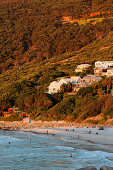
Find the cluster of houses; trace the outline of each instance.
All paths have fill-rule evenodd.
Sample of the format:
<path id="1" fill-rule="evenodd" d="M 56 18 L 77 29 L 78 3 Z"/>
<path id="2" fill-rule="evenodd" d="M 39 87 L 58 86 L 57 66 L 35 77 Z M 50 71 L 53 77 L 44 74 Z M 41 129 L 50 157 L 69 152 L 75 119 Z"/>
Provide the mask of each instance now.
<path id="1" fill-rule="evenodd" d="M 79 89 L 83 87 L 87 87 L 93 83 L 99 82 L 102 78 L 101 76 L 105 76 L 109 77 L 113 76 L 113 61 L 97 61 L 96 63 L 95 61 L 94 75 L 88 75 L 82 78 L 79 76 L 75 76 L 68 78 L 61 78 L 60 81 L 55 81 L 51 82 L 48 88 L 48 92 L 47 93 L 51 94 L 58 93 L 60 90 L 61 85 L 71 83 L 72 85 L 72 91 L 76 93 Z M 76 73 L 81 72 L 85 72 L 92 66 L 88 64 L 81 64 L 77 66 L 75 70 Z"/>
<path id="2" fill-rule="evenodd" d="M 28 114 L 25 112 L 18 110 L 20 109 L 14 106 L 13 108 L 8 108 L 8 111 L 4 111 L 3 113 L 4 117 L 8 117 L 12 115 L 12 114 L 16 114 L 16 113 L 21 117 L 28 117 Z"/>
<path id="3" fill-rule="evenodd" d="M 18 107 L 13 106 L 12 108 L 8 108 L 8 111 L 4 111 L 3 114 L 3 115 L 5 118 L 9 117 L 14 114 L 18 114 L 19 116 L 23 118 L 23 122 L 26 123 L 31 123 L 31 120 L 29 116 L 26 112 L 22 111 L 20 111 Z"/>
<path id="4" fill-rule="evenodd" d="M 81 82 L 81 77 L 77 76 L 73 76 L 75 77 L 67 78 L 63 78 L 59 81 L 55 81 L 51 82 L 48 88 L 48 93 L 50 94 L 54 93 L 58 93 L 60 90 L 61 85 L 65 84 L 72 83 L 72 87 L 73 86 Z"/>

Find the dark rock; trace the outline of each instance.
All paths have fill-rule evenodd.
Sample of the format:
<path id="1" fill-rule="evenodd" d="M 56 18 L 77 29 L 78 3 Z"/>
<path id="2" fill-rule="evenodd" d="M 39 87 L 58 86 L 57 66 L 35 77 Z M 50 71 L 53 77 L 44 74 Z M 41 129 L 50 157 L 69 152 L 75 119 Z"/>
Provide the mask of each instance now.
<path id="1" fill-rule="evenodd" d="M 98 129 L 100 130 L 104 130 L 104 127 L 102 126 Z"/>
<path id="2" fill-rule="evenodd" d="M 90 167 L 86 167 L 78 169 L 76 170 L 97 170 L 96 167 L 92 166 L 88 166 Z"/>
<path id="3" fill-rule="evenodd" d="M 102 170 L 113 170 L 113 167 L 105 166 L 103 166 L 99 169 Z"/>

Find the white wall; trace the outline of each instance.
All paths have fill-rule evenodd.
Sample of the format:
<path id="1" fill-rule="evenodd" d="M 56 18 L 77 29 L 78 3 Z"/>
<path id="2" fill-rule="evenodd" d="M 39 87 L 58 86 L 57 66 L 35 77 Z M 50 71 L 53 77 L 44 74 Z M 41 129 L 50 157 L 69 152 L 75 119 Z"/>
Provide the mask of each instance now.
<path id="1" fill-rule="evenodd" d="M 53 93 L 57 93 L 58 91 L 59 89 L 60 91 L 60 86 L 59 82 L 55 81 L 54 81 L 52 82 L 51 82 L 48 88 L 48 92 L 49 94 Z"/>
<path id="2" fill-rule="evenodd" d="M 96 62 L 95 63 L 95 68 L 107 68 L 109 66 L 113 66 L 113 61 L 98 61 Z"/>

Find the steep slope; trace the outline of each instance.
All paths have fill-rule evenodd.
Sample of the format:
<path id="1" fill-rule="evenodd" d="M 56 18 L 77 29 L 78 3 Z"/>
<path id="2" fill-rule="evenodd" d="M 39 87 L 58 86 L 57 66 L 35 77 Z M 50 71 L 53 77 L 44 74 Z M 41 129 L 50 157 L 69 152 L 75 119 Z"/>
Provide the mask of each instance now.
<path id="1" fill-rule="evenodd" d="M 1 29 L 0 38 L 1 36 L 0 45 L 0 113 L 2 114 L 7 108 L 15 105 L 31 114 L 31 118 L 52 119 L 73 119 L 78 118 L 78 121 L 82 119 L 86 119 L 87 115 L 86 111 L 92 107 L 87 108 L 84 101 L 86 100 L 80 97 L 82 93 L 77 96 L 79 100 L 78 102 L 75 96 L 70 98 L 64 94 L 59 94 L 51 95 L 44 93 L 47 89 L 49 83 L 57 78 L 65 76 L 72 76 L 76 75 L 74 71 L 77 64 L 84 63 L 89 63 L 93 65 L 89 73 L 93 73 L 94 62 L 98 60 L 113 60 L 113 25 L 112 12 L 113 2 L 109 0 L 104 1 L 104 0 L 91 1 L 77 0 L 53 1 L 49 0 L 45 1 L 37 0 L 28 1 L 24 0 L 20 1 L 16 0 L 14 1 L 4 1 L 4 3 L 0 2 L 0 19 Z M 76 23 L 62 23 L 60 19 L 64 16 L 70 16 L 77 19 L 87 17 L 89 13 L 93 13 L 100 10 L 99 18 L 103 10 L 105 13 L 105 19 L 94 24 L 91 22 L 83 25 Z M 96 109 L 95 103 L 98 99 L 102 100 L 98 94 L 106 92 L 106 86 L 98 85 L 94 87 L 94 91 L 86 95 L 88 100 L 94 102 L 94 106 Z M 107 106 L 102 110 L 102 106 L 101 106 L 98 114 L 106 112 Z M 84 108 L 81 108 L 81 105 L 84 104 Z M 60 111 L 64 112 L 60 116 Z M 95 108 L 92 112 L 93 117 Z M 66 107 L 68 104 L 71 108 Z M 80 116 L 83 112 L 83 117 Z M 112 104 L 111 109 L 110 114 L 112 111 Z M 82 9 L 79 9 L 80 5 Z M 78 112 L 76 109 L 78 106 Z M 88 97 L 90 95 L 90 100 Z M 111 84 L 112 80 L 110 80 Z"/>
<path id="2" fill-rule="evenodd" d="M 88 1 L 80 0 L 71 0 L 69 1 L 65 0 L 64 2 L 60 1 L 55 1 L 46 0 L 48 1 L 35 0 L 29 1 L 31 0 L 22 0 L 20 1 L 16 0 L 14 1 L 0 1 L 1 6 L 0 7 L 0 21 L 1 27 L 0 38 L 1 36 L 0 45 L 0 60 L 1 62 L 0 67 L 0 71 L 2 72 L 11 68 L 17 67 L 27 62 L 28 63 L 34 60 L 34 58 L 38 62 L 45 60 L 54 56 L 60 55 L 66 52 L 71 52 L 79 49 L 97 39 L 98 35 L 103 36 L 103 34 L 108 34 L 109 31 L 112 31 L 113 20 L 109 19 L 105 23 L 104 21 L 100 24 L 97 23 L 95 26 L 90 23 L 85 25 L 85 27 L 77 24 L 63 24 L 60 19 L 64 16 L 70 16 L 75 19 L 86 17 L 92 17 L 88 14 L 94 13 L 94 12 L 99 10 L 98 17 L 104 17 L 101 14 L 105 17 L 112 17 L 113 2 L 109 0 L 105 1 L 101 0 L 94 1 L 96 0 L 86 0 Z M 104 13 L 101 12 L 104 11 Z"/>

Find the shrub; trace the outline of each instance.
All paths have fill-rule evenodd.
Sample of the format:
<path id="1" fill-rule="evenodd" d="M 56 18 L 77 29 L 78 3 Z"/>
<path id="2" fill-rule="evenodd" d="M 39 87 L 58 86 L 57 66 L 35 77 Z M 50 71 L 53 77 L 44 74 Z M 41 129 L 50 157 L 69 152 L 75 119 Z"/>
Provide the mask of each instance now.
<path id="1" fill-rule="evenodd" d="M 99 121 L 98 119 L 98 124 L 105 124 L 106 122 L 106 120 L 104 119 L 100 119 Z"/>
<path id="2" fill-rule="evenodd" d="M 77 93 L 77 94 L 82 96 L 83 97 L 87 95 L 88 94 L 93 92 L 93 88 L 91 87 L 84 87 L 80 89 Z"/>
<path id="3" fill-rule="evenodd" d="M 113 125 L 113 119 L 110 123 L 110 125 Z"/>
<path id="4" fill-rule="evenodd" d="M 21 121 L 23 118 L 19 116 L 19 115 L 15 113 L 16 114 L 13 114 L 10 116 L 4 119 L 6 121 Z"/>
<path id="5" fill-rule="evenodd" d="M 103 114 L 103 117 L 106 121 L 109 115 L 111 118 L 111 108 L 106 108 Z"/>
<path id="6" fill-rule="evenodd" d="M 98 124 L 98 120 L 97 120 L 89 119 L 91 120 L 87 120 L 87 122 L 93 124 L 97 125 Z"/>
<path id="7" fill-rule="evenodd" d="M 80 117 L 81 120 L 85 120 L 88 116 L 88 113 L 87 112 L 83 112 Z"/>
<path id="8" fill-rule="evenodd" d="M 57 104 L 53 107 L 47 112 L 48 117 L 52 117 L 58 119 L 59 120 L 60 118 L 60 120 L 65 118 L 66 116 L 71 115 L 71 114 L 73 111 L 73 109 L 75 105 L 75 101 L 73 97 L 69 97 L 64 100 Z"/>

